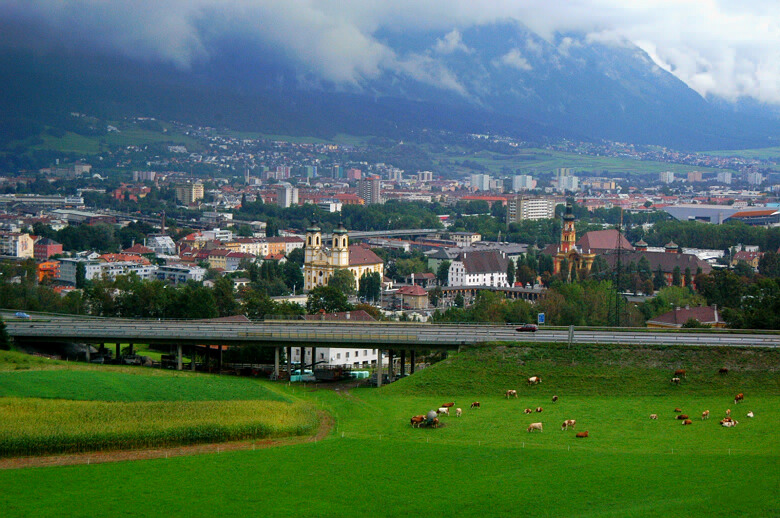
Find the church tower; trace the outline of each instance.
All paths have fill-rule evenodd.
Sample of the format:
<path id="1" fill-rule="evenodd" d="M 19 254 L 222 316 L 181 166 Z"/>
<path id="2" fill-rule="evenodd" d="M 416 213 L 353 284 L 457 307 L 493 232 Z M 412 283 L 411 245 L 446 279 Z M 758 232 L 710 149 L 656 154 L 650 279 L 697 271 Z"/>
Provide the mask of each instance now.
<path id="1" fill-rule="evenodd" d="M 573 211 L 573 207 L 571 202 L 567 202 L 564 216 L 563 217 L 563 223 L 559 251 L 565 253 L 566 253 L 575 248 L 576 236 Z"/>
<path id="2" fill-rule="evenodd" d="M 332 246 L 332 266 L 338 269 L 349 267 L 349 255 L 348 232 L 341 221 L 337 228 L 333 231 Z"/>
<path id="3" fill-rule="evenodd" d="M 306 233 L 305 245 L 304 252 L 305 254 L 304 263 L 309 265 L 313 260 L 315 256 L 322 248 L 322 241 L 321 230 L 315 221 L 311 227 L 307 228 Z"/>

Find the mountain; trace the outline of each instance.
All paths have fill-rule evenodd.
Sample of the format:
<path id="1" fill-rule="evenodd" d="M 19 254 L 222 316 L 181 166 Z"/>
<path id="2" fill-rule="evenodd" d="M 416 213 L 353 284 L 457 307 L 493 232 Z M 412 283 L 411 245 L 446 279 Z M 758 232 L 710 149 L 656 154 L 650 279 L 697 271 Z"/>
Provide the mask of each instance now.
<path id="1" fill-rule="evenodd" d="M 0 100 L 2 118 L 52 120 L 73 110 L 107 118 L 144 115 L 201 124 L 272 133 L 326 136 L 339 132 L 399 137 L 421 128 L 480 133 L 489 132 L 508 134 L 534 141 L 546 138 L 603 139 L 694 150 L 772 146 L 771 136 L 780 134 L 777 112 L 704 99 L 671 74 L 657 66 L 645 52 L 626 41 L 592 41 L 578 34 L 556 35 L 552 41 L 541 38 L 516 21 L 476 26 L 462 32 L 409 34 L 384 30 L 375 35 L 395 53 L 393 64 L 383 67 L 379 74 L 347 85 L 328 83 L 275 48 L 248 47 L 244 40 L 224 38 L 216 42 L 210 59 L 185 70 L 151 61 L 139 61 L 77 47 L 36 49 L 8 46 L 0 48 L 0 79 L 5 88 Z"/>

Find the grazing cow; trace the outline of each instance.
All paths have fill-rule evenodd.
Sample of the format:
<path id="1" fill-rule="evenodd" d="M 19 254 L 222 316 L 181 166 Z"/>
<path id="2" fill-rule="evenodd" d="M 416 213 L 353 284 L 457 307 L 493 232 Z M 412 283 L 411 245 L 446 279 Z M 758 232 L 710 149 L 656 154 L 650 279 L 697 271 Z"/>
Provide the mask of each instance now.
<path id="1" fill-rule="evenodd" d="M 454 402 L 450 402 L 448 403 L 442 404 L 441 407 L 443 407 L 450 408 L 454 406 Z"/>
<path id="2" fill-rule="evenodd" d="M 541 378 L 538 376 L 534 376 L 529 378 L 528 379 L 528 384 L 530 385 L 534 385 L 542 382 Z"/>
<path id="3" fill-rule="evenodd" d="M 733 420 L 732 418 L 727 416 L 728 417 L 726 417 L 720 422 L 732 422 Z"/>
<path id="4" fill-rule="evenodd" d="M 543 425 L 540 421 L 536 423 L 532 423 L 528 426 L 527 430 L 528 432 L 532 432 L 535 430 L 537 430 L 541 432 L 543 431 Z"/>
<path id="5" fill-rule="evenodd" d="M 505 394 L 506 398 L 514 397 L 517 398 L 517 391 L 515 390 L 510 390 L 512 389 L 508 390 L 507 390 Z"/>
<path id="6" fill-rule="evenodd" d="M 480 408 L 480 402 L 476 401 L 472 403 L 471 406 L 472 409 L 476 408 Z"/>
<path id="7" fill-rule="evenodd" d="M 449 408 L 447 407 L 442 407 L 437 410 L 437 414 L 445 414 L 449 416 Z"/>
<path id="8" fill-rule="evenodd" d="M 558 398 L 558 396 L 557 395 L 553 395 L 552 400 L 553 403 L 557 402 Z"/>
<path id="9" fill-rule="evenodd" d="M 577 438 L 587 438 L 588 436 L 588 431 L 583 431 L 585 432 L 578 432 L 576 435 Z"/>
<path id="10" fill-rule="evenodd" d="M 690 425 L 692 424 L 692 420 L 688 419 L 687 419 L 681 424 L 686 425 Z"/>
<path id="11" fill-rule="evenodd" d="M 686 376 L 686 370 L 684 369 L 678 369 L 674 372 L 674 376 L 677 377 L 685 378 Z"/>
<path id="12" fill-rule="evenodd" d="M 743 393 L 740 393 L 735 396 L 735 400 L 734 403 L 737 404 L 739 402 L 744 400 L 744 396 Z"/>
<path id="13" fill-rule="evenodd" d="M 725 427 L 733 427 L 737 425 L 739 421 L 729 420 L 728 421 L 724 419 L 725 420 L 721 420 L 720 424 Z"/>
<path id="14" fill-rule="evenodd" d="M 462 413 L 462 409 L 460 408 L 456 408 L 456 417 L 461 417 Z"/>
<path id="15" fill-rule="evenodd" d="M 752 411 L 750 411 L 747 413 L 747 417 L 752 418 L 754 417 L 754 415 Z"/>
<path id="16" fill-rule="evenodd" d="M 538 413 L 539 413 L 543 412 L 543 408 L 541 407 L 537 407 L 535 411 Z"/>
<path id="17" fill-rule="evenodd" d="M 723 367 L 719 369 L 718 373 L 723 375 L 728 374 L 729 371 L 728 368 Z"/>
<path id="18" fill-rule="evenodd" d="M 432 426 L 434 428 L 438 428 L 439 424 L 439 419 L 437 418 L 435 418 L 431 421 L 430 426 Z"/>
<path id="19" fill-rule="evenodd" d="M 576 424 L 576 420 L 570 419 L 572 420 L 565 420 L 562 425 L 561 430 L 563 431 L 568 429 L 569 428 L 574 428 Z"/>
<path id="20" fill-rule="evenodd" d="M 651 414 L 650 417 L 651 420 L 657 420 L 658 418 L 657 414 Z"/>
<path id="21" fill-rule="evenodd" d="M 530 408 L 526 408 L 524 411 L 525 414 L 531 414 L 533 412 Z"/>
<path id="22" fill-rule="evenodd" d="M 675 408 L 674 411 L 674 412 L 679 413 L 683 411 L 679 408 Z"/>
<path id="23" fill-rule="evenodd" d="M 421 424 L 425 422 L 426 418 L 426 416 L 422 415 L 416 415 L 418 416 L 413 416 L 410 421 L 410 424 L 414 427 L 419 427 Z"/>
<path id="24" fill-rule="evenodd" d="M 730 416 L 731 412 L 730 408 L 729 410 L 728 408 L 725 413 L 727 417 Z"/>
<path id="25" fill-rule="evenodd" d="M 675 384 L 680 384 L 682 378 L 676 377 L 670 379 L 670 383 Z"/>
<path id="26" fill-rule="evenodd" d="M 702 420 L 709 419 L 710 413 L 710 411 L 709 410 L 705 410 L 702 414 Z"/>
<path id="27" fill-rule="evenodd" d="M 684 420 L 689 418 L 689 416 L 685 414 L 680 414 L 676 416 L 676 419 L 680 420 Z"/>

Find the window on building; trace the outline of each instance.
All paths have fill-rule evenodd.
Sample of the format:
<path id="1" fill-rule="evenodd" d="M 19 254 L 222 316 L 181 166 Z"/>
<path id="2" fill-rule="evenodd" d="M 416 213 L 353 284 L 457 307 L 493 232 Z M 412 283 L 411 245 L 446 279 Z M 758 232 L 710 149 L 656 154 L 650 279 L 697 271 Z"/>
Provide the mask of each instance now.
<path id="1" fill-rule="evenodd" d="M 341 353 L 337 353 L 336 355 L 336 359 L 341 359 Z"/>
<path id="2" fill-rule="evenodd" d="M 345 353 L 345 358 L 348 359 L 349 359 L 350 355 L 350 353 L 348 352 Z"/>

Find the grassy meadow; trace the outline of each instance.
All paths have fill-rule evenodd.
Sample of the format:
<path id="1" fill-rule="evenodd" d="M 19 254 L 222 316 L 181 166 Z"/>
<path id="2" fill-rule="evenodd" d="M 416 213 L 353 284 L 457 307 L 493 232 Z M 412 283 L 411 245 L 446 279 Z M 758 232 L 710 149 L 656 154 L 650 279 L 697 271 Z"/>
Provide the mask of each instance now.
<path id="1" fill-rule="evenodd" d="M 338 390 L 275 385 L 271 388 L 332 413 L 335 425 L 327 440 L 268 449 L 143 461 L 0 471 L 0 506 L 11 516 L 87 515 L 92 516 L 177 514 L 190 515 L 335 516 L 354 515 L 402 516 L 428 511 L 443 516 L 659 516 L 709 516 L 726 512 L 739 516 L 780 516 L 780 432 L 780 352 L 771 350 L 584 346 L 576 348 L 495 344 L 462 352 L 382 389 L 342 387 Z M 463 409 L 462 417 L 442 416 L 440 429 L 412 429 L 408 419 L 450 401 Z M 728 407 L 740 425 L 725 429 L 718 424 Z M 680 386 L 668 382 L 677 367 L 689 371 Z M 694 422 L 684 427 L 673 412 L 679 406 Z M 563 419 L 577 419 L 576 430 L 560 431 Z M 543 433 L 525 432 L 530 422 L 544 422 Z M 541 375 L 543 383 L 529 387 L 525 381 L 529 375 Z M 518 399 L 507 399 L 502 395 L 508 387 L 518 390 Z M 524 415 L 523 408 L 543 407 L 543 412 Z M 733 396 L 743 391 L 746 401 L 735 406 Z M 588 439 L 575 439 L 575 432 L 589 430 Z M 700 420 L 704 409 L 712 411 L 710 420 Z M 731 370 L 726 376 L 716 373 L 723 365 Z M 481 409 L 468 408 L 475 399 L 481 402 Z M 149 479 L 165 482 L 150 486 Z"/>
<path id="2" fill-rule="evenodd" d="M 131 367 L 98 366 L 60 362 L 8 352 L 0 352 L 0 456 L 28 455 L 153 447 L 258 438 L 312 434 L 317 426 L 317 416 L 310 403 L 280 393 L 269 385 L 250 379 Z"/>

